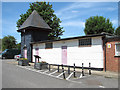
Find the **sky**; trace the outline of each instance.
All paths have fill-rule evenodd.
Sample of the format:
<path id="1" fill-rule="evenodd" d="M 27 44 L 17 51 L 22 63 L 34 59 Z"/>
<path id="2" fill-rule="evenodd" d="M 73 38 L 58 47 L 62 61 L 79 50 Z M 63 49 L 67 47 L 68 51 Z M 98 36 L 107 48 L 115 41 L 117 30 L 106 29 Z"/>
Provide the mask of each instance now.
<path id="1" fill-rule="evenodd" d="M 63 22 L 59 25 L 61 25 L 65 31 L 61 37 L 62 38 L 64 38 L 73 37 L 86 35 L 84 33 L 85 23 L 86 19 L 87 19 L 92 16 L 97 16 L 95 15 L 106 17 L 104 18 L 109 18 L 112 23 L 113 23 L 113 27 L 116 28 L 118 27 L 118 3 L 116 2 L 51 2 L 49 3 L 53 5 L 53 10 L 56 12 L 54 12 L 57 16 Z M 20 17 L 20 15 L 25 13 L 29 8 L 29 3 L 32 3 L 30 2 L 2 2 L 2 36 L 0 38 L 5 37 L 3 36 L 11 35 L 15 37 L 18 43 L 21 41 L 20 33 L 17 32 L 16 29 L 17 31 L 16 23 L 17 21 Z"/>

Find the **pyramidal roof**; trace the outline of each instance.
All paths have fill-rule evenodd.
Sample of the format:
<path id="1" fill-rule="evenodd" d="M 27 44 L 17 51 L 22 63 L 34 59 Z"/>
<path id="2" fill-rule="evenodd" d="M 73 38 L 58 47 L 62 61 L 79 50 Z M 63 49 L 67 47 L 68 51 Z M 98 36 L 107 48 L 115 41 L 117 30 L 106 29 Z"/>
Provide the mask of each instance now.
<path id="1" fill-rule="evenodd" d="M 19 30 L 17 31 L 30 27 L 34 27 L 46 29 L 51 29 L 49 26 L 37 12 L 35 9 L 31 14 L 19 28 Z"/>

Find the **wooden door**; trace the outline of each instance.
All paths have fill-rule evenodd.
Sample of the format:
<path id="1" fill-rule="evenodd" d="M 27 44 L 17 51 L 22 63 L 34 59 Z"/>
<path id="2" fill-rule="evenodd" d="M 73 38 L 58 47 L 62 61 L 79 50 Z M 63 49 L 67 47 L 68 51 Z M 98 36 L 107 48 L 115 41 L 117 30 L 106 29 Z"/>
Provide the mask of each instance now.
<path id="1" fill-rule="evenodd" d="M 35 48 L 35 54 L 39 56 L 39 48 Z M 38 57 L 36 62 L 40 62 L 39 61 Z"/>
<path id="2" fill-rule="evenodd" d="M 35 54 L 39 56 L 39 48 L 35 48 Z"/>
<path id="3" fill-rule="evenodd" d="M 67 46 L 62 46 L 62 64 L 66 65 L 67 63 Z"/>
<path id="4" fill-rule="evenodd" d="M 24 58 L 27 58 L 27 48 L 25 48 L 24 51 Z"/>

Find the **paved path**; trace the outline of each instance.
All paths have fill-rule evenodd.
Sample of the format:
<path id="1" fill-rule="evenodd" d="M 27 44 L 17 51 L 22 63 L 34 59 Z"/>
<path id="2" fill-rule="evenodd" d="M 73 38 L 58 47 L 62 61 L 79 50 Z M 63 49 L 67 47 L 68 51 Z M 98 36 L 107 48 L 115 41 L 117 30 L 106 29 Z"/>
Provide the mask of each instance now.
<path id="1" fill-rule="evenodd" d="M 5 88 L 107 88 L 105 87 L 110 88 L 108 87 L 114 88 L 118 86 L 117 79 L 110 78 L 106 78 L 99 76 L 98 77 L 96 76 L 90 77 L 92 78 L 86 77 L 87 78 L 73 80 L 73 83 L 72 81 L 62 80 L 64 79 L 59 79 L 43 74 L 39 73 L 34 71 L 28 70 L 24 68 L 19 67 L 9 62 L 13 62 L 9 60 L 3 60 L 2 63 L 2 87 Z M 76 82 L 80 82 L 81 83 L 76 83 Z M 100 83 L 102 84 L 99 84 Z"/>

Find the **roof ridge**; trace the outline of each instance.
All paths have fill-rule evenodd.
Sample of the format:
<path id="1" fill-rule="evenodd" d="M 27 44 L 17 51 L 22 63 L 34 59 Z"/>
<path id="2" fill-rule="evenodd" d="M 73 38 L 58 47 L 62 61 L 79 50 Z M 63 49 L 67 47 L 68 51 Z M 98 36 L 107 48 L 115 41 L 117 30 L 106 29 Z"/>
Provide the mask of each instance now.
<path id="1" fill-rule="evenodd" d="M 50 27 L 43 19 L 38 13 L 35 9 L 24 22 L 19 28 L 18 31 L 21 30 L 22 30 L 29 27 L 35 27 L 39 28 L 48 29 L 50 30 L 51 28 Z"/>

